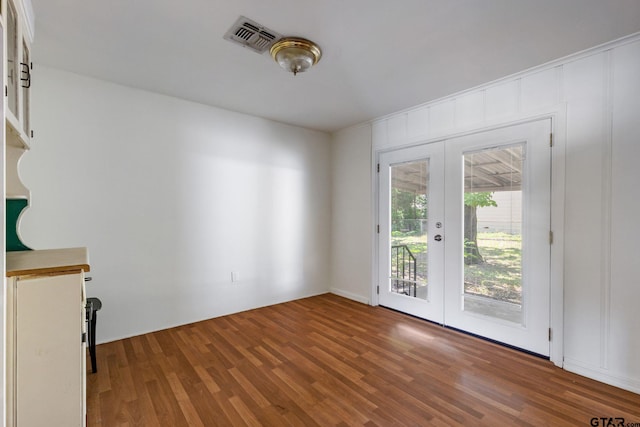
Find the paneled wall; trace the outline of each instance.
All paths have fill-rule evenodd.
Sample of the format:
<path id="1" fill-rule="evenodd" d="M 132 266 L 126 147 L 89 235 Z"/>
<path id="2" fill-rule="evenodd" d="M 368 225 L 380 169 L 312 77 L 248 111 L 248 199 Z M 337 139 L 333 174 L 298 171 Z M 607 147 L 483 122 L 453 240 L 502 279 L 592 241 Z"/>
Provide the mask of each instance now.
<path id="1" fill-rule="evenodd" d="M 556 348 L 562 350 L 556 360 L 569 370 L 640 393 L 640 276 L 638 268 L 640 233 L 640 166 L 640 35 L 635 35 L 492 83 L 382 118 L 372 123 L 372 152 L 443 139 L 456 135 L 542 116 L 552 116 L 556 142 L 553 153 L 553 225 L 555 236 L 552 278 L 552 302 L 562 302 L 552 315 L 552 325 L 561 325 L 562 330 L 555 332 Z M 371 283 L 362 283 L 359 293 L 364 297 L 370 295 Z"/>
<path id="2" fill-rule="evenodd" d="M 379 150 L 447 137 L 464 132 L 499 124 L 527 116 L 549 111 L 555 111 L 561 101 L 562 65 L 557 65 L 467 92 L 378 120 L 373 123 L 373 149 Z"/>

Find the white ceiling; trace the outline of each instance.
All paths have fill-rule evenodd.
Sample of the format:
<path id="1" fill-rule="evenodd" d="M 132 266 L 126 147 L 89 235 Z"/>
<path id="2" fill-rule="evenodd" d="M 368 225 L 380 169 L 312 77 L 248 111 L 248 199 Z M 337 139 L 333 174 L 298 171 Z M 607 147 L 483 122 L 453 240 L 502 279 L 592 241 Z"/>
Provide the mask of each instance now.
<path id="1" fill-rule="evenodd" d="M 220 0 L 32 0 L 36 18 L 35 42 L 33 48 L 34 62 L 134 87 L 318 130 L 333 131 L 454 93 L 632 33 L 640 31 L 640 0 L 632 0 Z M 279 68 L 266 53 L 261 55 L 224 40 L 223 35 L 241 14 L 283 35 L 308 38 L 319 44 L 323 51 L 323 59 L 313 69 L 295 77 Z"/>

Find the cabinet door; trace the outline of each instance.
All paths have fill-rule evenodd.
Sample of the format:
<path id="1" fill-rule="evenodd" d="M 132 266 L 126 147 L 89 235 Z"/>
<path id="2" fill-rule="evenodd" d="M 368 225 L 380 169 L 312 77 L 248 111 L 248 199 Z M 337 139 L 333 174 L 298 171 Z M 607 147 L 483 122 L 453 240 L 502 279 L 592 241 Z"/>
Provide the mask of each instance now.
<path id="1" fill-rule="evenodd" d="M 16 117 L 18 117 L 18 85 L 19 81 L 18 68 L 18 16 L 12 2 L 8 0 L 7 4 L 8 8 L 7 13 L 7 73 L 7 103 L 9 111 Z"/>
<path id="2" fill-rule="evenodd" d="M 16 418 L 16 424 L 20 426 L 82 426 L 84 419 L 83 387 L 84 381 L 83 361 L 85 357 L 82 337 L 84 321 L 83 273 L 48 276 L 18 279 L 16 293 Z"/>
<path id="3" fill-rule="evenodd" d="M 18 139 L 18 142 L 28 146 L 31 132 L 30 123 L 30 93 L 31 81 L 30 40 L 25 17 L 20 14 L 21 8 L 16 6 L 19 0 L 6 0 L 7 9 L 6 20 L 6 88 L 7 108 L 6 119 L 15 133 L 13 137 Z"/>

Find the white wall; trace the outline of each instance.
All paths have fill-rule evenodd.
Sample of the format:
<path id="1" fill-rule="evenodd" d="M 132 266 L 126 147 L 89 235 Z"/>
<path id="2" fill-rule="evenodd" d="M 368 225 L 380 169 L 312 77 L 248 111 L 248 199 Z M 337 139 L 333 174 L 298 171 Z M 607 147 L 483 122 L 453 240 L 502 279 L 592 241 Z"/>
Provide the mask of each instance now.
<path id="1" fill-rule="evenodd" d="M 365 303 L 370 303 L 369 291 L 372 281 L 371 263 L 373 230 L 374 225 L 371 215 L 372 200 L 371 183 L 371 129 L 369 125 L 362 125 L 343 130 L 333 135 L 332 154 L 332 214 L 331 245 L 332 285 L 331 292 Z"/>
<path id="2" fill-rule="evenodd" d="M 98 343 L 329 291 L 330 173 L 331 141 L 329 135 L 121 86 L 37 65 L 33 82 L 33 125 L 35 133 L 31 151 L 24 156 L 21 166 L 22 180 L 31 191 L 31 206 L 25 213 L 20 227 L 24 243 L 36 249 L 82 246 L 89 247 L 93 280 L 87 286 L 87 295 L 100 297 L 104 305 L 98 319 Z M 238 271 L 240 281 L 231 283 L 231 271 Z"/>
<path id="3" fill-rule="evenodd" d="M 372 143 L 374 152 L 431 141 L 536 117 L 552 116 L 556 142 L 553 151 L 553 191 L 552 224 L 554 231 L 552 270 L 552 301 L 565 301 L 551 312 L 551 325 L 564 325 L 563 329 L 555 330 L 552 351 L 560 349 L 560 354 L 552 354 L 566 369 L 640 393 L 640 332 L 640 280 L 637 269 L 640 237 L 638 184 L 640 180 L 640 140 L 640 35 L 634 35 L 624 39 L 446 98 L 379 119 L 372 123 Z M 373 213 L 362 204 L 359 212 L 350 212 L 351 221 L 341 225 L 346 230 Z M 353 176 L 365 173 L 366 163 L 343 164 L 344 168 L 363 168 L 347 172 Z M 352 293 L 364 298 L 370 294 L 371 284 L 362 285 L 359 289 L 351 289 Z M 334 269 L 334 281 L 338 282 L 347 276 Z M 368 194 L 371 186 L 363 184 L 360 193 Z M 334 210 L 334 216 L 345 215 Z"/>

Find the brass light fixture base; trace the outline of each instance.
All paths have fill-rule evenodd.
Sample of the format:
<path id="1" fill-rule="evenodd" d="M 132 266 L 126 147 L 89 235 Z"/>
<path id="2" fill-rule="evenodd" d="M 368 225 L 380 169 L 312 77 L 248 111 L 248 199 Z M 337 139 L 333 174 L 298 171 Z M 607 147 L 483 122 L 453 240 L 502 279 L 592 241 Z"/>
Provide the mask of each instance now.
<path id="1" fill-rule="evenodd" d="M 291 72 L 295 75 L 308 69 L 319 61 L 322 54 L 320 48 L 314 43 L 306 39 L 291 37 L 286 37 L 274 43 L 270 49 L 270 53 L 274 60 L 284 69 Z"/>

